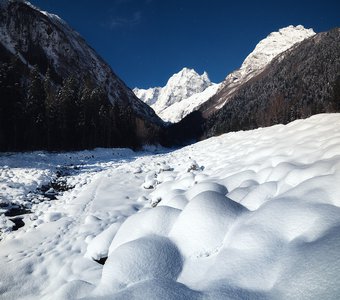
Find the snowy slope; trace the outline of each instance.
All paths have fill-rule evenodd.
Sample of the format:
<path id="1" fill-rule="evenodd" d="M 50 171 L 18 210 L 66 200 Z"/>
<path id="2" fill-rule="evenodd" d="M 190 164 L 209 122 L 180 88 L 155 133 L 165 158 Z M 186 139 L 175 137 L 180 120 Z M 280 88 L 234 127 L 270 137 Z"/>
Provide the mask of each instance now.
<path id="1" fill-rule="evenodd" d="M 143 89 L 134 88 L 133 91 L 137 97 L 150 106 L 152 106 L 155 104 L 159 97 L 162 90 L 162 88 L 160 87 L 153 87 L 155 88 Z"/>
<path id="2" fill-rule="evenodd" d="M 221 99 L 216 108 L 221 108 L 228 99 L 228 95 L 230 95 L 240 86 L 258 74 L 277 56 L 303 40 L 315 35 L 314 29 L 306 29 L 301 25 L 295 26 L 291 25 L 281 29 L 277 32 L 272 32 L 265 38 L 258 43 L 255 48 L 246 58 L 239 69 L 236 70 L 229 74 L 223 82 L 221 88 L 228 88 L 229 90 L 227 94 Z"/>
<path id="3" fill-rule="evenodd" d="M 248 76 L 252 77 L 261 70 L 275 57 L 279 54 L 285 51 L 291 47 L 295 44 L 300 42 L 305 39 L 315 35 L 314 29 L 306 29 L 301 25 L 295 26 L 291 25 L 281 29 L 277 32 L 273 32 L 269 34 L 266 38 L 262 40 L 257 44 L 255 48 L 246 58 L 239 69 L 228 76 L 242 80 L 247 80 Z"/>
<path id="4" fill-rule="evenodd" d="M 14 232 L 8 231 L 0 242 L 0 299 L 231 299 L 337 299 L 340 293 L 339 281 L 340 277 L 340 186 L 340 114 L 320 114 L 308 119 L 256 130 L 229 133 L 168 153 L 153 154 L 149 152 L 136 153 L 126 150 L 100 150 L 61 154 L 33 153 L 4 155 L 0 156 L 2 197 L 14 196 L 19 201 L 27 192 L 26 185 L 35 185 L 62 163 L 75 165 L 75 173 L 66 179 L 76 187 L 51 201 L 43 201 L 32 207 L 32 213 L 24 216 L 25 226 Z M 94 261 L 108 256 L 104 266 Z"/>
<path id="5" fill-rule="evenodd" d="M 204 92 L 207 88 L 214 84 L 209 80 L 207 72 L 205 72 L 200 76 L 194 69 L 184 68 L 181 71 L 171 76 L 165 86 L 146 89 L 146 90 L 137 88 L 133 89 L 136 96 L 144 102 L 150 105 L 161 118 L 165 121 L 174 122 L 181 119 L 181 115 L 189 113 L 183 111 L 183 106 L 185 109 L 186 105 L 176 106 L 181 109 L 176 114 L 176 109 L 173 109 L 169 114 L 165 111 L 173 105 L 187 99 L 191 96 Z M 207 93 L 196 97 L 199 104 L 205 101 L 205 97 L 211 93 Z"/>
<path id="6" fill-rule="evenodd" d="M 174 103 L 157 114 L 165 121 L 173 123 L 177 123 L 187 115 L 192 112 L 199 108 L 199 106 L 205 102 L 211 97 L 215 95 L 220 86 L 220 84 L 213 83 L 203 91 L 198 93 L 196 93 L 187 98 L 181 100 L 181 101 Z"/>

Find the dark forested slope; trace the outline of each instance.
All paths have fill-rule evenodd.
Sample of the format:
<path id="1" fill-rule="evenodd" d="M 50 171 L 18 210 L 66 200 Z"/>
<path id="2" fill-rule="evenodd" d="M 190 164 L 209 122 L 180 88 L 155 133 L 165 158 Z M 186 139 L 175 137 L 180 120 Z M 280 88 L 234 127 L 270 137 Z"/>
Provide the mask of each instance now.
<path id="1" fill-rule="evenodd" d="M 156 142 L 163 125 L 162 121 L 157 117 L 153 110 L 136 97 L 130 89 L 115 75 L 111 69 L 79 35 L 57 16 L 43 12 L 24 1 L 2 1 L 0 8 L 0 151 L 44 149 L 55 150 L 80 149 L 102 146 L 107 147 L 123 146 L 136 147 L 143 143 Z"/>

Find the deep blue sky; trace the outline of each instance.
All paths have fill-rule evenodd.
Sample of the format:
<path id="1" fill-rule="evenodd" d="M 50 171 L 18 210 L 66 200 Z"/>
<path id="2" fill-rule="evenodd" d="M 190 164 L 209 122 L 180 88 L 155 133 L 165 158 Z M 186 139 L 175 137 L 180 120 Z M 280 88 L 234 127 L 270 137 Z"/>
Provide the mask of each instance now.
<path id="1" fill-rule="evenodd" d="M 239 67 L 244 59 L 253 49 L 259 41 L 271 32 L 291 24 L 296 25 L 302 24 L 307 28 L 312 28 L 317 32 L 325 31 L 331 28 L 340 26 L 340 0 L 302 1 L 297 0 L 279 1 L 266 1 L 185 0 L 32 0 L 31 3 L 42 9 L 56 14 L 68 22 L 70 26 L 80 33 L 91 46 L 109 63 L 114 71 L 132 88 L 136 86 L 144 88 L 155 86 L 163 86 L 171 75 L 186 66 L 194 69 L 200 73 L 207 71 L 211 80 L 215 82 L 220 82 L 233 70 Z"/>

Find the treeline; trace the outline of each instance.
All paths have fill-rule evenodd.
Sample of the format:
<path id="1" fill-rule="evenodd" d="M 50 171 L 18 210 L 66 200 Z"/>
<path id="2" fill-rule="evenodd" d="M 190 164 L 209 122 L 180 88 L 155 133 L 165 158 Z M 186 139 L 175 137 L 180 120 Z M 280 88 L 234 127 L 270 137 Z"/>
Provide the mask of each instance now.
<path id="1" fill-rule="evenodd" d="M 138 122 L 130 107 L 116 104 L 112 105 L 103 89 L 84 76 L 79 81 L 79 74 L 64 79 L 61 85 L 56 85 L 52 79 L 53 73 L 48 69 L 44 75 L 39 72 L 38 65 L 30 69 L 22 63 L 18 57 L 13 57 L 9 62 L 0 62 L 0 151 L 17 151 L 42 149 L 49 150 L 69 150 L 86 149 L 96 147 L 138 147 L 140 142 L 136 134 Z"/>

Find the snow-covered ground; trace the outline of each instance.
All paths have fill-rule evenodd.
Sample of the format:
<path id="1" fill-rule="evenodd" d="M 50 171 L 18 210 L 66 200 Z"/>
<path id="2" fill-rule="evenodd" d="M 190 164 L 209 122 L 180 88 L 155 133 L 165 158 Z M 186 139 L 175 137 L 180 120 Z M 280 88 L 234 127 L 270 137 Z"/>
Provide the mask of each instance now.
<path id="1" fill-rule="evenodd" d="M 169 153 L 134 152 L 122 149 L 100 149 L 84 152 L 55 154 L 39 153 L 0 155 L 0 185 L 1 201 L 20 204 L 34 200 L 34 190 L 50 181 L 62 166 L 72 170 L 63 177 L 72 189 L 59 194 L 55 201 L 40 197 L 30 208 L 32 212 L 23 216 L 24 226 L 15 231 L 10 231 L 9 217 L 2 217 L 3 238 L 0 242 L 0 299 L 274 299 L 339 299 L 340 293 L 340 142 L 340 114 L 321 114 L 308 119 L 256 130 L 225 134 Z"/>

